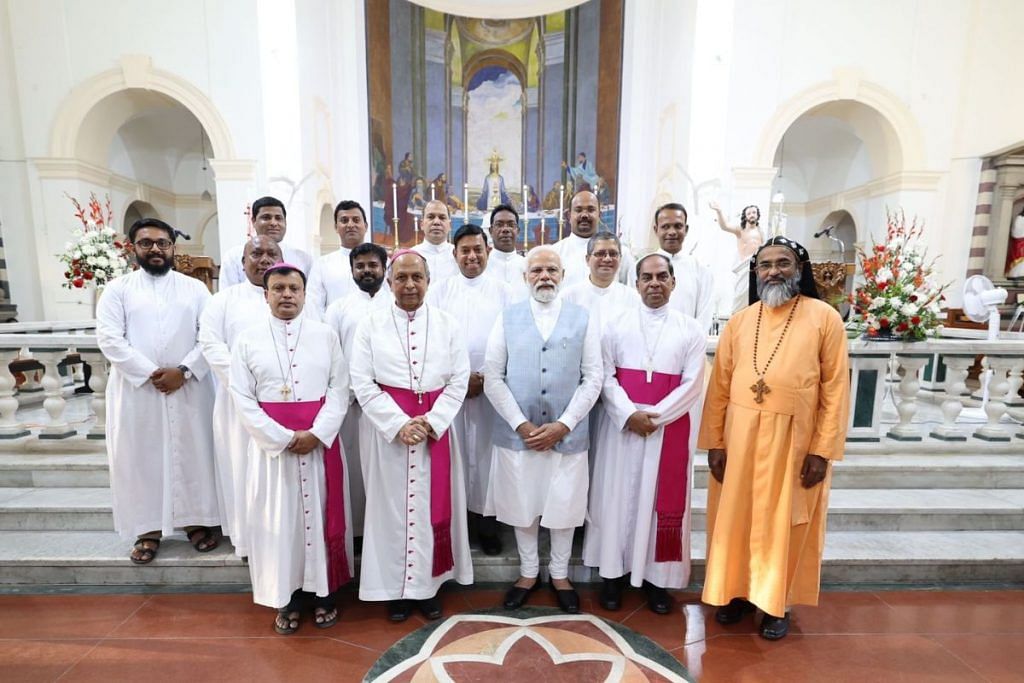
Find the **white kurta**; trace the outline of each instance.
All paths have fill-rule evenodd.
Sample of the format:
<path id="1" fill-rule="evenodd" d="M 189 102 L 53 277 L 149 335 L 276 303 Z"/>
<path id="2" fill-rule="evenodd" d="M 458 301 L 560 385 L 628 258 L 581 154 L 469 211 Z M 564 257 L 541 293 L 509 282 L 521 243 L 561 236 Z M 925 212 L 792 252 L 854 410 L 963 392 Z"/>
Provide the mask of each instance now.
<path id="1" fill-rule="evenodd" d="M 539 516 L 541 525 L 550 529 L 572 528 L 581 525 L 585 519 L 588 484 L 588 451 L 566 454 L 553 450 L 544 451 L 516 450 L 495 446 L 484 514 L 497 517 L 502 523 L 520 527 L 531 526 Z M 528 420 L 505 382 L 508 353 L 502 315 L 498 315 L 488 341 L 485 363 L 485 392 L 498 415 L 514 429 Z M 590 319 L 582 343 L 581 382 L 564 411 L 556 420 L 572 430 L 589 412 L 600 394 L 603 377 L 599 330 L 594 320 Z M 530 305 L 541 339 L 548 340 L 556 325 L 563 303 L 557 299 L 546 305 L 531 299 Z"/>
<path id="2" fill-rule="evenodd" d="M 429 290 L 428 301 L 452 315 L 457 322 L 468 351 L 471 371 L 482 373 L 488 339 L 495 320 L 504 308 L 514 302 L 513 290 L 509 285 L 485 275 L 470 279 L 460 273 Z M 468 509 L 475 513 L 483 513 L 489 479 L 492 454 L 492 438 L 495 414 L 488 398 L 482 394 L 473 398 L 467 398 L 452 424 L 451 432 L 458 443 L 464 466 Z"/>
<path id="3" fill-rule="evenodd" d="M 448 278 L 460 273 L 454 257 L 453 245 L 447 241 L 437 245 L 432 244 L 424 240 L 424 241 L 411 248 L 425 257 L 428 265 L 431 286 L 436 286 Z"/>
<path id="4" fill-rule="evenodd" d="M 322 596 L 328 595 L 327 560 L 325 538 L 326 481 L 323 458 L 324 448 L 337 438 L 348 401 L 347 370 L 336 335 L 327 325 L 303 314 L 290 322 L 270 317 L 243 330 L 231 351 L 230 388 L 241 419 L 250 434 L 248 475 L 246 485 L 246 506 L 249 513 L 249 565 L 255 603 L 277 608 L 286 607 L 294 591 L 301 589 Z M 290 402 L 325 401 L 310 431 L 322 442 L 313 451 L 301 456 L 285 450 L 295 432 L 280 425 L 261 408 L 259 402 L 283 402 L 281 389 L 285 385 L 291 386 Z M 351 566 L 353 560 L 351 525 L 346 493 L 346 554 Z"/>
<path id="5" fill-rule="evenodd" d="M 408 314 L 396 306 L 374 311 L 361 322 L 356 332 L 351 365 L 351 386 L 363 410 L 364 420 L 373 426 L 373 437 L 362 444 L 367 502 L 359 595 L 362 600 L 426 599 L 434 596 L 443 582 L 453 578 L 461 584 L 472 584 L 473 572 L 466 522 L 466 502 L 458 444 L 451 438 L 451 537 L 454 568 L 437 577 L 432 576 L 433 542 L 430 508 L 430 455 L 423 445 L 405 446 L 398 437 L 399 430 L 410 419 L 378 385 L 442 392 L 426 416 L 435 433 L 441 435 L 448 430 L 465 397 L 469 373 L 469 359 L 457 322 L 445 312 L 429 305 L 423 305 L 410 321 Z"/>
<path id="6" fill-rule="evenodd" d="M 263 288 L 247 281 L 222 290 L 213 296 L 201 315 L 198 341 L 215 378 L 216 392 L 213 414 L 213 429 L 216 441 L 215 462 L 223 533 L 231 538 L 237 557 L 248 556 L 248 540 L 246 532 L 245 491 L 249 436 L 237 413 L 229 388 L 231 350 L 241 331 L 270 315 Z"/>
<path id="7" fill-rule="evenodd" d="M 586 261 L 588 238 L 583 238 L 571 233 L 552 245 L 560 255 L 565 273 L 561 284 L 563 289 L 587 280 L 590 274 Z M 618 280 L 622 283 L 634 288 L 636 280 L 634 266 L 635 261 L 631 251 L 624 243 L 621 248 L 621 259 Z"/>
<path id="8" fill-rule="evenodd" d="M 488 263 L 485 274 L 511 286 L 513 290 L 514 302 L 525 300 L 529 295 L 529 288 L 524 279 L 526 266 L 526 258 L 514 251 L 510 252 L 503 252 L 493 248 L 488 257 Z"/>
<path id="9" fill-rule="evenodd" d="M 341 438 L 348 469 L 349 497 L 352 516 L 352 528 L 355 536 L 363 536 L 366 497 L 365 493 L 363 465 L 361 461 L 361 442 L 372 437 L 372 428 L 362 420 L 362 411 L 352 392 L 349 392 L 350 403 L 341 429 Z M 346 362 L 350 366 L 355 333 L 359 322 L 374 309 L 391 306 L 393 301 L 390 291 L 382 287 L 373 298 L 359 288 L 329 305 L 325 314 L 325 322 L 337 333 Z"/>
<path id="10" fill-rule="evenodd" d="M 212 422 L 214 388 L 197 340 L 198 320 L 211 295 L 200 281 L 172 271 L 158 278 L 139 270 L 114 280 L 105 290 L 97 309 L 97 342 L 112 367 L 106 389 L 106 443 L 109 461 L 115 528 L 125 540 L 156 530 L 168 535 L 185 526 L 215 526 L 220 524 L 213 456 Z M 158 368 L 172 368 L 185 364 L 195 376 L 172 394 L 166 395 L 155 389 L 149 377 Z"/>
<path id="11" fill-rule="evenodd" d="M 583 552 L 584 565 L 598 568 L 602 578 L 616 578 L 631 572 L 630 582 L 639 588 L 644 580 L 664 588 L 681 588 L 688 584 L 690 569 L 690 493 L 693 487 L 693 460 L 699 421 L 705 359 L 706 335 L 694 320 L 666 306 L 654 310 L 642 305 L 633 309 L 622 324 L 606 328 L 602 341 L 605 381 L 602 393 L 604 409 L 598 425 L 593 451 L 595 463 Z M 655 508 L 659 465 L 665 425 L 679 419 L 690 413 L 690 472 L 688 476 L 687 506 L 683 521 L 683 562 L 654 562 L 657 519 Z M 655 405 L 633 404 L 615 377 L 616 368 L 646 370 L 649 348 L 654 372 L 682 375 L 682 383 Z M 638 409 L 660 414 L 654 421 L 660 428 L 645 439 L 625 428 L 626 420 Z"/>
<path id="12" fill-rule="evenodd" d="M 599 325 L 598 329 L 602 331 L 605 321 L 615 321 L 622 308 L 635 309 L 640 303 L 640 297 L 635 287 L 631 288 L 617 281 L 612 282 L 608 287 L 602 288 L 595 285 L 588 279 L 562 290 L 559 296 L 564 300 L 581 306 L 586 309 Z"/>
<path id="13" fill-rule="evenodd" d="M 674 309 L 696 319 L 705 334 L 709 333 L 714 313 L 714 278 L 710 269 L 700 264 L 694 256 L 682 252 L 672 255 L 662 249 L 658 253 L 671 259 L 673 267 L 676 285 L 671 295 L 669 305 Z"/>
<path id="14" fill-rule="evenodd" d="M 242 262 L 244 251 L 244 244 L 231 248 L 222 259 L 218 282 L 218 289 L 223 290 L 230 286 L 242 283 L 247 281 Z M 303 250 L 279 243 L 284 261 L 300 268 L 308 277 L 312 264 L 312 257 Z"/>

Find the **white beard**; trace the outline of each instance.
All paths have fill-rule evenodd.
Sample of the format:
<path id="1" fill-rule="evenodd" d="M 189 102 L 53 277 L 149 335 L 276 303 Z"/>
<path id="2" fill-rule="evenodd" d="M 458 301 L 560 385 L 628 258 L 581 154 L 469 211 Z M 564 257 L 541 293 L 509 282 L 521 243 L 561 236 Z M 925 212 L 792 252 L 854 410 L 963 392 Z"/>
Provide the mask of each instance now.
<path id="1" fill-rule="evenodd" d="M 792 277 L 787 279 L 783 282 L 777 283 L 764 283 L 758 280 L 758 296 L 765 305 L 771 308 L 775 308 L 783 305 L 793 299 L 799 293 L 799 274 L 796 274 Z"/>
<path id="2" fill-rule="evenodd" d="M 558 291 L 558 285 L 550 288 L 541 288 L 536 284 L 532 289 L 532 295 L 535 300 L 541 303 L 550 303 L 557 297 Z"/>

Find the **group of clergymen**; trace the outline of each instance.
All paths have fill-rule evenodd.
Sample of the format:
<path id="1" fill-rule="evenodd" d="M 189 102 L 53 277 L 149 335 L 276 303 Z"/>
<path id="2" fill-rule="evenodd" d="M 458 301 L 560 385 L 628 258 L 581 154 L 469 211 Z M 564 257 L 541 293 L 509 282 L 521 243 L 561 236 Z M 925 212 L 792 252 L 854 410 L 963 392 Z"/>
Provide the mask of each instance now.
<path id="1" fill-rule="evenodd" d="M 315 627 L 329 628 L 339 619 L 335 593 L 355 575 L 354 537 L 362 537 L 359 599 L 386 602 L 389 619 L 405 620 L 415 606 L 430 620 L 442 616 L 437 591 L 448 580 L 472 584 L 471 533 L 487 555 L 502 552 L 498 523 L 513 527 L 521 576 L 506 593 L 504 607 L 519 608 L 540 585 L 539 527 L 550 533 L 548 574 L 560 608 L 572 614 L 581 607 L 568 573 L 574 530 L 585 524 L 582 561 L 601 575 L 600 605 L 618 610 L 626 583 L 644 589 L 649 608 L 660 615 L 674 612 L 670 589 L 684 588 L 690 579 L 690 517 L 695 450 L 708 448 L 707 562 L 703 596 L 721 623 L 735 623 L 757 607 L 764 612 L 760 634 L 772 640 L 786 635 L 791 604 L 816 604 L 830 476 L 828 462 L 842 457 L 848 406 L 846 341 L 842 321 L 832 308 L 817 299 L 805 248 L 780 236 L 767 241 L 749 262 L 751 305 L 733 316 L 719 338 L 710 380 L 704 378 L 713 281 L 708 271 L 683 251 L 688 213 L 675 202 L 658 208 L 652 225 L 661 249 L 636 260 L 613 233 L 601 231 L 597 197 L 582 191 L 570 200 L 571 236 L 523 255 L 515 253 L 519 218 L 514 208 L 502 204 L 491 212 L 489 230 L 465 224 L 451 237 L 449 209 L 432 201 L 423 210 L 424 243 L 392 253 L 364 240 L 368 222 L 360 204 L 342 200 L 333 216 L 342 247 L 318 260 L 281 244 L 287 225 L 285 206 L 269 196 L 251 206 L 255 236 L 224 257 L 218 294 L 172 269 L 176 230 L 155 218 L 137 221 L 128 232 L 140 269 L 110 283 L 99 302 L 97 335 L 112 368 L 107 389 L 107 436 L 116 529 L 134 544 L 130 560 L 145 565 L 158 555 L 161 537 L 183 530 L 199 553 L 217 548 L 219 526 L 249 566 L 255 603 L 276 608 L 275 631 L 293 634 L 311 606 Z"/>

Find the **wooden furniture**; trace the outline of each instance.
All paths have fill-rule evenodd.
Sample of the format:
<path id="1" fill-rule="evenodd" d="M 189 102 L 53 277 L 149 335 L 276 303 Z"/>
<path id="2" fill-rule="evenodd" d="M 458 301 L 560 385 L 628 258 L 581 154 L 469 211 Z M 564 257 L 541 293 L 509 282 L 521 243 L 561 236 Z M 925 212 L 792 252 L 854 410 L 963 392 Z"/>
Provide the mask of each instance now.
<path id="1" fill-rule="evenodd" d="M 203 282 L 212 294 L 213 290 L 213 282 L 216 277 L 217 267 L 212 258 L 208 256 L 194 256 L 186 254 L 175 254 L 174 261 L 175 270 L 183 274 L 197 279 Z"/>

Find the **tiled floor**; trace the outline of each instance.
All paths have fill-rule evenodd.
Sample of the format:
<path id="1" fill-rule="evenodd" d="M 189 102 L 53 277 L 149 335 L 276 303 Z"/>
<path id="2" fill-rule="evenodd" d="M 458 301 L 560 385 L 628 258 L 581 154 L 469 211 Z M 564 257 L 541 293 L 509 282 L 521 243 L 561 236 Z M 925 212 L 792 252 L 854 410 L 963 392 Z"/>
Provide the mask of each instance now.
<path id="1" fill-rule="evenodd" d="M 262 681 L 316 679 L 357 682 L 389 645 L 426 623 L 418 614 L 402 625 L 386 621 L 382 604 L 359 603 L 351 593 L 343 595 L 341 622 L 331 630 L 317 631 L 307 619 L 297 635 L 282 638 L 271 631 L 272 611 L 252 605 L 249 594 L 212 594 L 0 596 L 0 679 L 7 681 Z M 622 611 L 607 613 L 596 604 L 596 591 L 582 590 L 583 610 L 620 622 L 652 639 L 675 655 L 700 682 L 797 682 L 1024 681 L 1024 591 L 965 591 L 825 592 L 818 608 L 796 608 L 790 637 L 776 644 L 759 639 L 753 618 L 727 629 L 714 622 L 712 609 L 701 605 L 694 594 L 680 594 L 676 615 L 661 618 L 647 611 L 637 590 L 627 592 Z M 496 606 L 503 591 L 495 589 L 445 590 L 442 594 L 446 614 Z M 552 594 L 539 590 L 529 604 L 555 606 Z"/>

